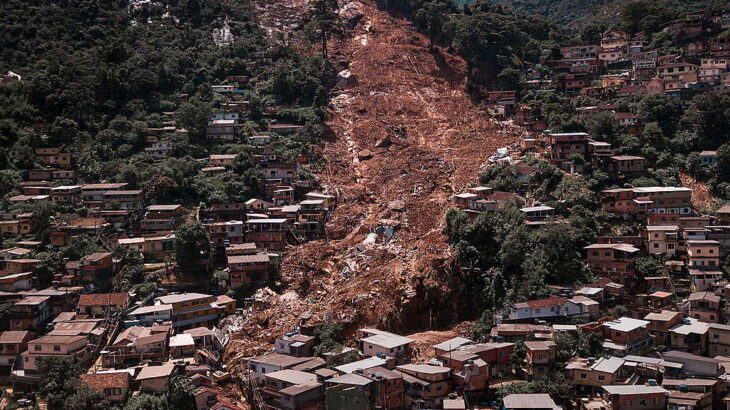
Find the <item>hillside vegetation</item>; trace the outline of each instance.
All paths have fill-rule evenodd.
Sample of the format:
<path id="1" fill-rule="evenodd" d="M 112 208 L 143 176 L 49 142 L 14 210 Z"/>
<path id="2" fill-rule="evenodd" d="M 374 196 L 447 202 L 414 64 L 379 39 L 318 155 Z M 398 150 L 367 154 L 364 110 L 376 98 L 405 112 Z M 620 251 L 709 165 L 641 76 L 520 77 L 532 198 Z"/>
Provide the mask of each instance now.
<path id="1" fill-rule="evenodd" d="M 621 0 L 496 0 L 495 2 L 512 6 L 518 13 L 529 15 L 540 15 L 557 24 L 569 29 L 578 30 L 593 22 L 597 22 L 609 26 L 614 25 L 627 5 L 640 2 Z M 708 0 L 689 0 L 685 1 L 667 0 L 651 2 L 654 6 L 671 10 L 678 14 L 683 12 L 704 9 L 712 6 L 716 3 L 725 3 Z M 462 3 L 471 3 L 473 0 L 462 0 Z"/>

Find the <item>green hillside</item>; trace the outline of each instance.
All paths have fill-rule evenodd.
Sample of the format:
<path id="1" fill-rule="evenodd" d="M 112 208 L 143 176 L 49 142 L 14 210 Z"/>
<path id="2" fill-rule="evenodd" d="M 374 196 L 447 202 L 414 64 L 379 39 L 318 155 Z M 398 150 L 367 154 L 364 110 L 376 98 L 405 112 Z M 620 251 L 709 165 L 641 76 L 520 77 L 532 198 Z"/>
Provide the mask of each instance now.
<path id="1" fill-rule="evenodd" d="M 597 21 L 609 26 L 620 24 L 622 11 L 625 6 L 630 3 L 641 3 L 636 1 L 626 0 L 496 0 L 494 2 L 511 5 L 517 12 L 529 15 L 538 14 L 548 18 L 552 21 L 567 28 L 578 29 L 593 21 Z M 672 10 L 679 14 L 683 12 L 697 10 L 712 7 L 724 7 L 728 2 L 705 0 L 660 0 L 649 2 L 652 7 Z M 469 3 L 474 0 L 457 0 L 463 3 Z"/>

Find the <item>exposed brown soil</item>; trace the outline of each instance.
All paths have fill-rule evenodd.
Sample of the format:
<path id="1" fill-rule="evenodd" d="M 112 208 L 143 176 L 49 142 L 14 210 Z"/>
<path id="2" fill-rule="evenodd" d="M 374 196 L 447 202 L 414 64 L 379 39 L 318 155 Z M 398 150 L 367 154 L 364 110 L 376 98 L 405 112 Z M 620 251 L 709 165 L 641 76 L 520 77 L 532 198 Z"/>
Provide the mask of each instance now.
<path id="1" fill-rule="evenodd" d="M 680 177 L 682 185 L 693 189 L 692 196 L 692 203 L 697 210 L 705 212 L 713 212 L 718 201 L 710 194 L 710 187 L 704 182 L 695 180 L 694 178 L 686 174 L 680 173 Z"/>
<path id="2" fill-rule="evenodd" d="M 358 5 L 364 16 L 353 30 L 352 37 L 333 45 L 332 59 L 342 69 L 349 69 L 352 76 L 333 91 L 327 126 L 329 131 L 322 149 L 322 160 L 313 168 L 327 192 L 338 194 L 338 205 L 327 228 L 328 239 L 310 242 L 290 249 L 283 255 L 282 272 L 288 288 L 283 296 L 268 298 L 268 307 L 254 311 L 244 322 L 243 329 L 231 343 L 231 351 L 249 356 L 270 348 L 275 337 L 292 330 L 301 314 L 312 317 L 306 323 L 315 324 L 324 320 L 348 322 L 350 329 L 362 325 L 378 326 L 404 332 L 449 326 L 458 321 L 468 303 L 458 298 L 459 281 L 450 270 L 451 252 L 441 231 L 445 214 L 453 194 L 476 182 L 481 167 L 497 148 L 515 143 L 521 131 L 492 121 L 486 111 L 472 103 L 465 91 L 465 61 L 440 48 L 429 46 L 429 41 L 408 22 L 376 8 L 374 1 L 366 0 Z M 395 234 L 387 245 L 382 234 L 372 246 L 361 245 L 367 235 L 382 225 L 396 226 Z"/>

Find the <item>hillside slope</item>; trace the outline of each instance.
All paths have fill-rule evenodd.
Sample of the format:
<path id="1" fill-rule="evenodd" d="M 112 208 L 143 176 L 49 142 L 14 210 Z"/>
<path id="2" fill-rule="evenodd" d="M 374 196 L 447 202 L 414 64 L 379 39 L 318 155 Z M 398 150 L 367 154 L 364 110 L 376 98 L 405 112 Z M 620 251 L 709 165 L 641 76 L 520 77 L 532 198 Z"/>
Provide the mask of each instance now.
<path id="1" fill-rule="evenodd" d="M 550 20 L 568 29 L 577 29 L 592 21 L 597 21 L 603 23 L 609 28 L 616 24 L 620 24 L 620 16 L 623 6 L 632 0 L 495 0 L 499 3 L 510 5 L 521 14 L 531 15 L 535 14 L 545 16 Z M 708 8 L 713 2 L 709 0 L 658 0 L 652 4 L 676 10 L 698 10 Z M 466 0 L 461 3 L 467 3 L 473 0 Z"/>
<path id="2" fill-rule="evenodd" d="M 242 323 L 242 330 L 232 343 L 232 351 L 251 354 L 270 346 L 274 337 L 290 331 L 301 317 L 310 325 L 326 320 L 344 321 L 353 325 L 375 325 L 404 331 L 450 325 L 460 316 L 466 305 L 458 296 L 459 280 L 449 271 L 450 251 L 441 232 L 444 217 L 451 195 L 476 181 L 481 166 L 497 148 L 515 143 L 520 130 L 498 126 L 484 110 L 472 104 L 465 91 L 465 63 L 460 58 L 429 46 L 428 40 L 408 22 L 394 17 L 376 7 L 373 0 L 345 5 L 364 14 L 350 37 L 334 46 L 333 62 L 352 74 L 333 92 L 323 160 L 313 168 L 327 191 L 338 194 L 338 206 L 328 226 L 328 239 L 303 244 L 288 251 L 282 260 L 282 273 L 289 285 L 283 296 L 266 296 L 263 309 L 255 311 Z M 386 226 L 396 228 L 390 243 L 384 244 L 385 235 L 380 235 L 374 245 L 362 244 L 367 235 Z"/>

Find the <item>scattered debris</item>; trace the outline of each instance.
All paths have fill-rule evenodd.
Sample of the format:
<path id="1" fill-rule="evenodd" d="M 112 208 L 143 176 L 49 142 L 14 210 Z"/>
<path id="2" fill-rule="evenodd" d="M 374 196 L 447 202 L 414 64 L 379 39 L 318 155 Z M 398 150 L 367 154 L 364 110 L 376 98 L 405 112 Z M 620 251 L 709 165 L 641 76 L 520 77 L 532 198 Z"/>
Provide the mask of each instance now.
<path id="1" fill-rule="evenodd" d="M 373 156 L 373 154 L 370 150 L 366 149 L 365 149 L 358 152 L 358 159 L 361 161 L 363 161 L 371 159 Z"/>

